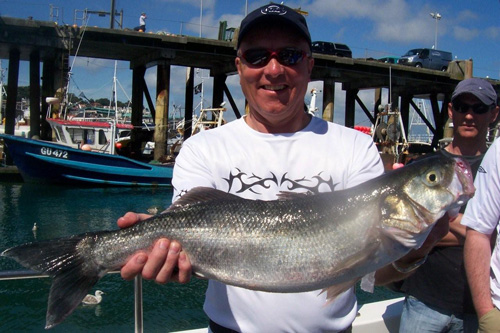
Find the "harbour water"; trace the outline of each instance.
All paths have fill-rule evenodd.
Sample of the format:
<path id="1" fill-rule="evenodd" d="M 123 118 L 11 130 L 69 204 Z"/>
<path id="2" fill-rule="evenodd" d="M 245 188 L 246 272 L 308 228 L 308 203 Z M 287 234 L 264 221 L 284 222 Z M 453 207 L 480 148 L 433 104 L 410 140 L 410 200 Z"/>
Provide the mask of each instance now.
<path id="1" fill-rule="evenodd" d="M 127 211 L 146 212 L 150 208 L 155 207 L 161 210 L 167 207 L 171 201 L 172 189 L 122 188 L 75 188 L 47 185 L 20 183 L 0 183 L 0 251 L 12 246 L 37 240 L 44 240 L 92 231 L 116 229 L 116 220 Z M 150 281 L 143 281 L 143 292 L 144 332 L 167 332 L 207 327 L 207 319 L 202 310 L 206 281 L 193 278 L 189 284 L 185 285 L 174 284 L 160 285 Z M 108 274 L 93 288 L 92 292 L 98 289 L 104 291 L 103 300 L 98 306 L 81 306 L 60 325 L 50 331 L 57 332 L 134 332 L 134 293 L 132 281 L 125 281 L 117 274 Z M 44 332 L 46 305 L 51 282 L 49 278 L 0 281 L 0 332 Z M 382 299 L 400 296 L 383 288 L 377 288 L 373 294 L 358 292 L 359 303 L 367 303 Z M 17 270 L 24 269 L 14 261 L 0 256 L 0 271 Z M 31 231 L 35 222 L 37 226 L 36 232 Z"/>

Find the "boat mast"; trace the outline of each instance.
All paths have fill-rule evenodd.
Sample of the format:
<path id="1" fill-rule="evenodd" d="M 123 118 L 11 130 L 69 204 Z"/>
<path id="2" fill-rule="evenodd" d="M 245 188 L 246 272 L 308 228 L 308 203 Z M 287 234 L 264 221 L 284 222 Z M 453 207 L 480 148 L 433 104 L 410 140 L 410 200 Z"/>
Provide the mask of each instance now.
<path id="1" fill-rule="evenodd" d="M 308 109 L 308 113 L 314 116 L 316 112 L 318 109 L 316 106 L 317 91 L 314 87 L 311 91 L 311 98 L 310 103 Z"/>
<path id="2" fill-rule="evenodd" d="M 69 102 L 69 95 L 70 83 L 72 74 L 72 70 L 73 64 L 69 69 L 67 76 L 67 83 L 64 92 L 62 104 L 63 106 L 63 110 L 60 110 L 60 114 L 62 119 L 66 119 L 67 117 L 67 113 Z"/>
<path id="3" fill-rule="evenodd" d="M 202 69 L 199 69 L 198 67 L 197 72 L 201 78 L 201 82 L 200 84 L 201 88 L 200 91 L 201 99 L 199 104 L 200 108 L 200 114 L 202 109 L 203 110 L 204 91 L 204 81 Z"/>
<path id="4" fill-rule="evenodd" d="M 117 100 L 117 75 L 116 77 L 117 69 L 117 60 L 115 60 L 114 73 L 113 80 L 112 97 L 110 101 L 109 109 L 110 111 L 113 104 L 114 102 L 115 120 L 116 122 L 118 119 Z M 108 112 L 108 119 L 109 117 L 109 110 Z"/>
<path id="5" fill-rule="evenodd" d="M 2 68 L 2 62 L 0 59 L 0 124 L 3 120 L 2 116 L 3 114 L 3 103 L 4 95 L 7 96 L 6 91 L 3 84 L 4 74 L 6 70 Z"/>
<path id="6" fill-rule="evenodd" d="M 64 113 L 62 118 L 66 120 L 68 106 L 69 104 L 69 95 L 70 83 L 72 74 L 72 70 L 74 67 L 78 54 L 79 50 L 85 34 L 89 19 L 90 19 L 90 14 L 87 20 L 84 25 L 82 34 L 78 44 L 77 49 L 73 58 L 73 61 L 70 67 L 68 72 L 67 83 L 64 93 L 63 103 Z M 84 119 L 85 117 L 85 111 L 84 113 Z M 71 50 L 67 51 L 70 53 Z"/>

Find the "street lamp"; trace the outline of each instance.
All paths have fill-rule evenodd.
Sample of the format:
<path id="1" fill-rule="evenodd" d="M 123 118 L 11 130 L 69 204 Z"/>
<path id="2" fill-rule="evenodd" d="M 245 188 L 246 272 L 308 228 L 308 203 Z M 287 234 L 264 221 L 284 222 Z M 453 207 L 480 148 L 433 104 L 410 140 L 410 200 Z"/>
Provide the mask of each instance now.
<path id="1" fill-rule="evenodd" d="M 438 24 L 438 20 L 440 20 L 442 16 L 438 13 L 437 12 L 435 13 L 430 13 L 430 16 L 434 19 L 436 20 L 435 31 L 435 38 L 434 49 L 437 49 L 437 34 Z"/>

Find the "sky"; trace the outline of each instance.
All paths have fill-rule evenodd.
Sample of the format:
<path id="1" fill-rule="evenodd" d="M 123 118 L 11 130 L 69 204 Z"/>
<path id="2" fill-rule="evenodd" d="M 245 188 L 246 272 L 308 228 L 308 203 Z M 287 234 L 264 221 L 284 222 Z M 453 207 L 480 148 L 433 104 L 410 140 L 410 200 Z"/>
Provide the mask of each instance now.
<path id="1" fill-rule="evenodd" d="M 410 49 L 437 45 L 437 49 L 451 51 L 454 59 L 473 59 L 473 76 L 500 80 L 500 0 L 299 0 L 295 1 L 284 1 L 285 5 L 305 11 L 312 39 L 344 43 L 350 47 L 354 58 L 380 58 L 386 56 L 400 56 Z M 238 0 L 143 0 L 135 1 L 115 0 L 115 9 L 119 12 L 123 9 L 123 28 L 132 28 L 138 25 L 141 12 L 147 13 L 147 33 L 165 32 L 207 38 L 217 38 L 219 21 L 227 21 L 229 27 L 238 27 L 246 12 L 249 12 L 270 1 Z M 112 0 L 0 0 L 0 16 L 27 18 L 31 15 L 35 20 L 56 21 L 60 24 L 74 24 L 83 25 L 83 10 L 110 12 Z M 69 90 L 77 95 L 82 92 L 89 98 L 111 98 L 114 72 L 114 61 L 77 57 L 70 60 L 74 67 Z M 184 84 L 175 86 L 175 82 L 185 82 L 186 68 L 173 66 L 172 71 L 170 109 L 184 105 Z M 131 95 L 131 71 L 127 62 L 117 62 L 118 101 L 127 101 Z M 195 84 L 204 82 L 203 107 L 210 107 L 212 82 L 206 70 L 198 70 L 195 79 Z M 237 76 L 232 76 L 225 81 L 241 111 L 244 104 Z M 88 25 L 106 28 L 110 27 L 110 16 L 100 17 L 96 14 L 89 14 Z M 154 96 L 156 70 L 149 68 L 145 75 L 150 91 Z M 345 94 L 337 84 L 335 110 L 344 110 Z M 21 62 L 19 86 L 28 85 L 28 64 Z M 363 91 L 358 94 L 369 109 L 373 104 L 373 91 Z M 322 108 L 322 83 L 310 82 L 310 88 L 316 88 L 318 92 L 317 107 Z M 202 100 L 200 94 L 195 96 L 194 105 L 200 105 Z M 441 20 L 434 19 L 429 13 L 440 13 Z M 2 68 L 8 68 L 8 59 L 2 59 Z M 311 96 L 306 96 L 305 101 L 309 103 Z M 232 117 L 232 112 L 227 112 L 228 119 Z M 362 126 L 366 119 L 357 121 Z"/>

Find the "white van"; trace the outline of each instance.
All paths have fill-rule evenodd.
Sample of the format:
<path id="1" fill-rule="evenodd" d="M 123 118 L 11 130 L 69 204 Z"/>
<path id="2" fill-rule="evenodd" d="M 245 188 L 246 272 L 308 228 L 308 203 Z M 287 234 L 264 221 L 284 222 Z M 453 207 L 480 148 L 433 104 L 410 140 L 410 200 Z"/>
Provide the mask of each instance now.
<path id="1" fill-rule="evenodd" d="M 398 60 L 398 64 L 406 65 L 415 67 L 432 69 L 446 71 L 447 68 L 450 61 L 452 61 L 452 53 L 450 52 L 437 50 L 426 48 L 419 48 L 417 49 L 411 49 Z"/>

